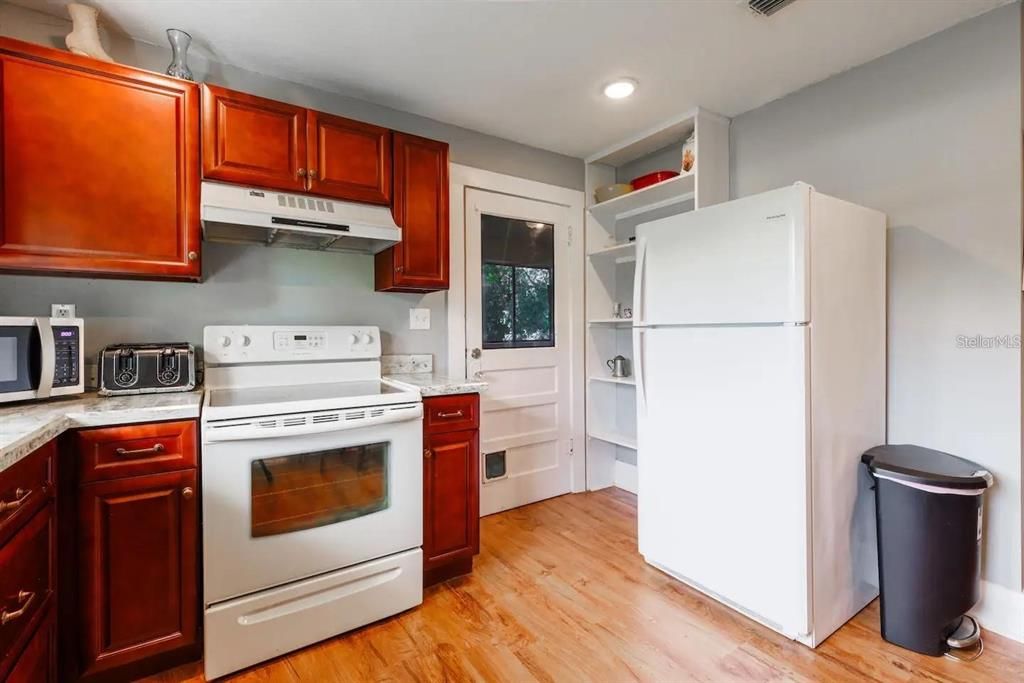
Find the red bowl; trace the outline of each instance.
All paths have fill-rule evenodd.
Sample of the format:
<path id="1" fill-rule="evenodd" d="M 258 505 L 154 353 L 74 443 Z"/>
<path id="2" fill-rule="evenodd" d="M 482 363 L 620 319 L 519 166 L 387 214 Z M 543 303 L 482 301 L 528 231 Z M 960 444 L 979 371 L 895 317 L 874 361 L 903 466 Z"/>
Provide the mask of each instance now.
<path id="1" fill-rule="evenodd" d="M 639 190 L 672 178 L 676 177 L 681 174 L 676 171 L 665 170 L 649 173 L 633 179 L 630 183 L 634 190 Z"/>

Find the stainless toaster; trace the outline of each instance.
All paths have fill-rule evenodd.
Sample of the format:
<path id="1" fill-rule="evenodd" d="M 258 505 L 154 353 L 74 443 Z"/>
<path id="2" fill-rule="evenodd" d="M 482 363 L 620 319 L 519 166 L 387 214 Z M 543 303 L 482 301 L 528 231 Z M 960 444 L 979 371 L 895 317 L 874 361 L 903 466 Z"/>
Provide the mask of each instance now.
<path id="1" fill-rule="evenodd" d="M 138 394 L 191 391 L 196 385 L 196 367 L 194 347 L 187 343 L 169 343 L 165 344 L 119 344 L 105 347 L 100 355 L 98 369 L 99 394 L 104 395 Z"/>

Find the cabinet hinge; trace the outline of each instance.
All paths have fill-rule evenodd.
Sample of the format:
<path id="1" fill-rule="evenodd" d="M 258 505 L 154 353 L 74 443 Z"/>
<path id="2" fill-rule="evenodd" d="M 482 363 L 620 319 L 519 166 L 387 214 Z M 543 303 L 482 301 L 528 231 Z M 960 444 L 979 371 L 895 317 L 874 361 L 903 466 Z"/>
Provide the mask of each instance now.
<path id="1" fill-rule="evenodd" d="M 574 439 L 570 437 L 569 450 L 569 456 L 571 459 L 574 455 Z"/>
<path id="2" fill-rule="evenodd" d="M 573 226 L 569 224 L 568 229 L 568 245 L 572 247 L 573 239 Z"/>

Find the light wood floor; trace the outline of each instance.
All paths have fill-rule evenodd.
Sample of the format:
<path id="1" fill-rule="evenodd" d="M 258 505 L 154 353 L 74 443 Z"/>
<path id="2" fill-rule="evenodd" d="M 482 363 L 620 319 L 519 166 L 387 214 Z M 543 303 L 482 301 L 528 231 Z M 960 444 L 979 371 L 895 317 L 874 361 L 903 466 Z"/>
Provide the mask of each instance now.
<path id="1" fill-rule="evenodd" d="M 986 633 L 986 653 L 971 665 L 918 655 L 886 643 L 880 638 L 877 603 L 867 608 L 815 651 L 793 643 L 688 588 L 646 565 L 636 551 L 635 497 L 616 488 L 598 492 L 570 495 L 485 518 L 482 523 L 482 549 L 473 575 L 427 590 L 423 606 L 385 621 L 321 643 L 226 679 L 234 681 L 509 681 L 513 682 L 622 681 L 913 681 L 1024 681 L 1024 645 Z M 153 683 L 203 680 L 199 664 L 181 667 L 149 680 Z"/>

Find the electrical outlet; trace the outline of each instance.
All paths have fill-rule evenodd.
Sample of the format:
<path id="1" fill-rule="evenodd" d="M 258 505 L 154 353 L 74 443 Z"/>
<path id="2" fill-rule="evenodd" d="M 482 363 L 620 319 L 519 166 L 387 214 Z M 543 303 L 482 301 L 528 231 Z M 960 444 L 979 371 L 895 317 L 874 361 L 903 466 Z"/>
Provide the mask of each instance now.
<path id="1" fill-rule="evenodd" d="M 76 304 L 51 304 L 51 317 L 56 318 L 76 318 Z"/>
<path id="2" fill-rule="evenodd" d="M 414 330 L 430 330 L 430 308 L 410 308 L 409 325 L 409 329 Z"/>

